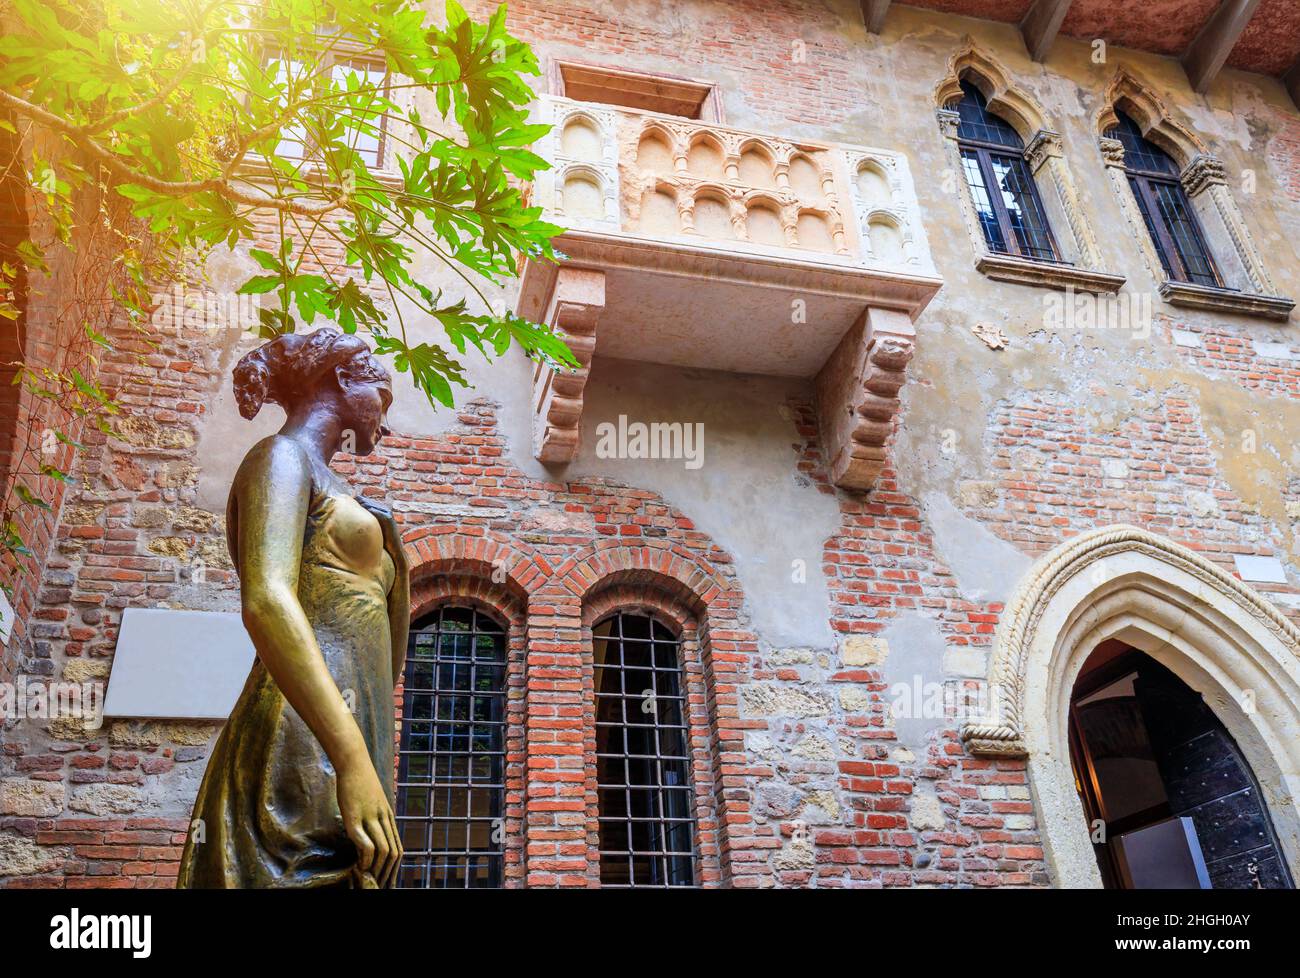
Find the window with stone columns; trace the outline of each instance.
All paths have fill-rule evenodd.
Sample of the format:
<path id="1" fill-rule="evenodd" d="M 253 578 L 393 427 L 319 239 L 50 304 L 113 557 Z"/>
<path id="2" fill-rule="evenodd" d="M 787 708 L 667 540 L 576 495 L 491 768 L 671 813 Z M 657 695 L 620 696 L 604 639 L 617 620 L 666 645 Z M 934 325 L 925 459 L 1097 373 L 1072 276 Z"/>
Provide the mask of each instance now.
<path id="1" fill-rule="evenodd" d="M 1004 67 L 969 43 L 950 59 L 948 74 L 936 90 L 937 115 L 949 162 L 945 183 L 959 196 L 978 270 L 993 279 L 1040 286 L 1094 292 L 1116 292 L 1126 278 L 1104 269 L 1093 228 L 1081 208 L 1074 180 L 1065 159 L 1062 140 L 1035 102 L 1012 84 Z"/>
<path id="2" fill-rule="evenodd" d="M 1140 243 L 1162 298 L 1171 305 L 1279 319 L 1287 319 L 1296 302 L 1278 294 L 1230 189 L 1223 163 L 1196 134 L 1173 118 L 1166 104 L 1122 68 L 1108 86 L 1096 124 L 1102 158 L 1135 239 Z"/>
<path id="3" fill-rule="evenodd" d="M 1172 158 L 1158 147 L 1146 140 L 1137 124 L 1128 116 L 1118 112 L 1118 125 L 1107 132 L 1108 138 L 1118 139 L 1124 147 L 1125 167 L 1129 183 L 1151 239 L 1157 250 L 1163 269 L 1170 280 L 1221 289 L 1223 284 L 1195 213 L 1178 178 L 1178 167 Z"/>
<path id="4" fill-rule="evenodd" d="M 958 137 L 965 179 L 975 205 L 987 247 L 1000 254 L 1015 255 L 1032 260 L 1057 261 L 1058 253 L 1034 180 L 1023 157 L 1024 144 L 1013 128 L 989 111 L 983 94 L 970 81 L 962 81 L 963 97 L 948 106 L 959 113 Z"/>

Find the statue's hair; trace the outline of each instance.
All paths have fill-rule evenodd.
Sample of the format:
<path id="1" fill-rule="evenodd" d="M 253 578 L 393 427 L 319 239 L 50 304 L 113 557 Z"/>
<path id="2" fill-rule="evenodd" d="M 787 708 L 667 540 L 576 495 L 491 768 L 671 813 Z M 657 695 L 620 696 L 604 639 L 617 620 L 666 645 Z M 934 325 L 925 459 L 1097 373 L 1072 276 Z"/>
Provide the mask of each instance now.
<path id="1" fill-rule="evenodd" d="M 343 366 L 347 379 L 362 381 L 390 380 L 389 375 L 360 337 L 327 327 L 308 334 L 282 334 L 244 355 L 233 372 L 233 387 L 240 413 L 246 419 L 253 419 L 266 401 L 277 403 L 288 410 L 299 399 L 312 391 L 329 370 Z"/>

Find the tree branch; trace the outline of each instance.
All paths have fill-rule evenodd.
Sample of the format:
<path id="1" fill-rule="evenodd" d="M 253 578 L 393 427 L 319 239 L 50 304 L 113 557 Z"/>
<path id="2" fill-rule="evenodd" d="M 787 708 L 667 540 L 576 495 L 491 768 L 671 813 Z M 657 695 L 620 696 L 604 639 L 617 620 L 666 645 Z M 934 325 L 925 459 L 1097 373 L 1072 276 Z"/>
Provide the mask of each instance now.
<path id="1" fill-rule="evenodd" d="M 191 181 L 169 181 L 139 172 L 80 128 L 39 106 L 0 89 L 0 103 L 33 120 L 65 135 L 125 182 L 142 186 L 157 193 L 173 197 L 182 197 L 197 193 L 214 192 L 235 203 L 305 216 L 325 214 L 346 207 L 345 201 L 338 200 L 310 203 L 286 199 L 265 193 L 257 194 L 238 189 L 227 176 Z"/>

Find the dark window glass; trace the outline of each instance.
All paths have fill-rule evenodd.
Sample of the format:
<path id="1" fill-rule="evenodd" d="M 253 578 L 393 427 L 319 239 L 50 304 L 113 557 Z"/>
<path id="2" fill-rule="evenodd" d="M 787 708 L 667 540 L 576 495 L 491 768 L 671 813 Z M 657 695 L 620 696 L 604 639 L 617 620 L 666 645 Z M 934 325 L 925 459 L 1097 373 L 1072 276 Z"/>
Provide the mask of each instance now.
<path id="1" fill-rule="evenodd" d="M 964 172 L 987 245 L 991 251 L 1047 261 L 1057 261 L 1057 254 L 1035 182 L 1023 158 L 1023 143 L 1016 131 L 1006 122 L 989 112 L 983 94 L 970 82 L 962 82 L 963 97 L 949 106 L 960 115 L 958 134 Z"/>
<path id="2" fill-rule="evenodd" d="M 397 819 L 405 852 L 397 886 L 415 888 L 488 888 L 501 886 L 503 869 L 506 678 L 506 647 L 504 630 L 488 616 L 469 608 L 445 607 L 412 627 L 404 676 L 404 702 L 398 768 Z"/>
<path id="3" fill-rule="evenodd" d="M 1042 210 L 1033 179 L 1022 157 L 989 154 L 996 185 L 1000 188 L 1005 209 L 1021 254 L 1036 259 L 1053 260 L 1055 255 L 1045 215 Z"/>
<path id="4" fill-rule="evenodd" d="M 970 149 L 961 149 L 964 171 L 975 205 L 977 215 L 987 243 L 991 250 L 1005 254 L 1008 250 L 997 214 L 985 184 L 978 151 Z"/>
<path id="5" fill-rule="evenodd" d="M 1117 112 L 1118 124 L 1106 133 L 1111 138 L 1117 139 L 1123 144 L 1125 166 L 1129 182 L 1164 270 L 1170 279 L 1218 288 L 1223 285 L 1190 202 L 1178 178 L 1179 168 L 1169 155 L 1144 137 L 1138 124 L 1125 114 Z"/>
<path id="6" fill-rule="evenodd" d="M 1136 199 L 1145 224 L 1149 234 L 1156 247 L 1157 253 L 1166 274 L 1172 279 L 1178 278 L 1171 266 L 1167 252 L 1161 244 L 1161 236 L 1149 210 L 1143 184 L 1134 175 L 1128 174 L 1128 181 L 1131 189 Z"/>
<path id="7" fill-rule="evenodd" d="M 1177 164 L 1168 154 L 1145 138 L 1140 128 L 1132 118 L 1122 113 L 1116 113 L 1120 123 L 1106 133 L 1111 138 L 1118 139 L 1124 147 L 1126 169 L 1162 175 L 1177 176 L 1179 171 Z"/>
<path id="8" fill-rule="evenodd" d="M 1219 285 L 1219 280 L 1203 240 L 1189 201 L 1181 185 L 1152 181 L 1151 186 L 1155 196 L 1163 223 L 1169 230 L 1188 277 L 1193 282 L 1213 287 Z"/>
<path id="9" fill-rule="evenodd" d="M 679 643 L 667 628 L 647 616 L 618 613 L 594 627 L 594 667 L 599 811 L 600 877 L 603 886 L 644 887 L 692 886 L 695 882 L 692 787 L 684 686 Z"/>
<path id="10" fill-rule="evenodd" d="M 1023 142 L 1014 128 L 1006 122 L 988 111 L 985 96 L 972 84 L 963 80 L 961 86 L 964 96 L 952 106 L 960 116 L 958 135 L 960 140 L 997 145 L 1019 150 L 1023 149 Z"/>

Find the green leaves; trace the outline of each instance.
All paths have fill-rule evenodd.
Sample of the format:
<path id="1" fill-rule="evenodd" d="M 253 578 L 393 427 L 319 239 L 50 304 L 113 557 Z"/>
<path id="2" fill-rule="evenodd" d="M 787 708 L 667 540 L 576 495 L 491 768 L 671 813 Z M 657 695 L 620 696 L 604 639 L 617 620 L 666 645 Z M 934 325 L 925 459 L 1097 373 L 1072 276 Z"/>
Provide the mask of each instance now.
<path id="1" fill-rule="evenodd" d="M 346 333 L 353 333 L 361 325 L 377 328 L 382 324 L 382 317 L 372 298 L 362 290 L 355 280 L 350 278 L 341 285 L 330 283 L 326 288 L 330 318 L 334 319 Z"/>
<path id="2" fill-rule="evenodd" d="M 16 523 L 10 519 L 3 522 L 3 532 L 0 536 L 0 546 L 6 551 L 16 556 L 30 557 L 34 553 L 26 546 Z"/>
<path id="3" fill-rule="evenodd" d="M 454 406 L 449 380 L 465 386 L 465 379 L 458 364 L 448 356 L 442 348 L 434 344 L 421 343 L 411 347 L 401 340 L 392 337 L 380 336 L 377 343 L 377 352 L 392 354 L 395 368 L 401 373 L 410 372 L 415 383 L 432 400 L 449 407 Z"/>
<path id="4" fill-rule="evenodd" d="M 0 37 L 0 89 L 64 120 L 67 140 L 84 152 L 63 155 L 59 167 L 33 172 L 35 200 L 69 248 L 77 241 L 72 195 L 91 181 L 112 189 L 146 230 L 147 248 L 123 229 L 114 299 L 133 323 L 148 323 L 155 294 L 191 272 L 211 248 L 246 251 L 260 267 L 237 291 L 262 298 L 257 329 L 266 336 L 332 321 L 348 332 L 361 332 L 436 405 L 452 406 L 452 388 L 467 383 L 460 357 L 471 348 L 492 359 L 517 346 L 528 356 L 561 366 L 577 363 L 552 329 L 494 309 L 485 290 L 514 276 L 521 256 L 554 261 L 551 238 L 561 231 L 526 204 L 524 186 L 549 165 L 529 148 L 547 129 L 527 120 L 539 63 L 528 45 L 508 33 L 504 5 L 480 24 L 453 0 L 436 23 L 417 0 L 96 0 L 6 0 L 6 33 Z M 116 405 L 85 376 L 26 373 L 23 382 L 38 396 L 65 400 L 71 413 L 103 428 Z M 0 319 L 20 316 L 12 295 L 13 273 L 0 278 Z M 46 270 L 40 249 L 24 243 L 17 257 L 29 271 Z M 454 297 L 428 283 L 455 281 Z M 109 341 L 91 329 L 89 342 L 104 349 Z M 84 171 L 68 159 L 94 160 Z"/>
<path id="5" fill-rule="evenodd" d="M 446 116 L 450 104 L 457 122 L 472 138 L 490 136 L 519 122 L 523 114 L 517 109 L 532 99 L 533 93 L 521 75 L 539 75 L 537 60 L 527 45 L 510 36 L 505 29 L 505 5 L 500 6 L 485 25 L 473 24 L 457 0 L 448 0 L 446 7 L 447 28 L 431 30 L 429 41 L 438 52 L 438 72 L 442 80 L 458 82 L 439 94 L 439 111 Z"/>
<path id="6" fill-rule="evenodd" d="M 323 275 L 296 272 L 292 265 L 261 249 L 251 249 L 250 254 L 262 266 L 274 274 L 251 277 L 237 290 L 237 294 L 263 294 L 275 291 L 280 300 L 281 310 L 287 313 L 291 307 L 296 307 L 303 323 L 311 324 L 319 314 L 331 319 L 337 317 L 337 305 L 331 305 L 332 285 Z M 284 240 L 281 248 L 287 257 L 292 249 L 292 241 Z"/>
<path id="7" fill-rule="evenodd" d="M 52 510 L 50 504 L 36 494 L 27 486 L 20 482 L 15 485 L 15 492 L 24 503 L 35 506 L 39 508 L 48 511 Z"/>

